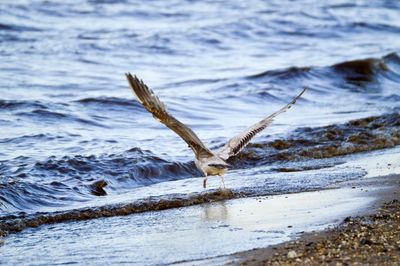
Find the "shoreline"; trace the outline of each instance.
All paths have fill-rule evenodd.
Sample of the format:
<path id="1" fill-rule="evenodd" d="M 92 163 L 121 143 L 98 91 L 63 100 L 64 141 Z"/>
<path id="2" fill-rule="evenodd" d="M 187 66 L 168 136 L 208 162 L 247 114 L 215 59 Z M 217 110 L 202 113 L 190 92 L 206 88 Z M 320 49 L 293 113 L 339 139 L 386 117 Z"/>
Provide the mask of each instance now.
<path id="1" fill-rule="evenodd" d="M 365 184 L 357 184 L 367 191 L 374 186 L 390 186 L 380 190 L 372 191 L 375 195 L 376 199 L 369 208 L 353 216 L 346 217 L 339 225 L 321 231 L 304 233 L 295 239 L 283 243 L 262 248 L 257 248 L 228 255 L 195 262 L 196 265 L 202 265 L 204 262 L 231 265 L 340 265 L 357 264 L 362 265 L 369 263 L 383 265 L 396 265 L 400 260 L 400 175 L 390 175 L 390 176 L 367 179 Z M 358 186 L 354 183 L 348 182 L 348 186 Z"/>
<path id="2" fill-rule="evenodd" d="M 400 174 L 391 175 L 369 178 L 363 180 L 344 182 L 330 189 L 343 189 L 348 188 L 361 190 L 374 199 L 369 207 L 355 211 L 353 215 L 346 217 L 336 225 L 322 230 L 305 232 L 293 236 L 291 240 L 278 244 L 225 255 L 196 260 L 181 261 L 172 264 L 177 265 L 350 265 L 364 265 L 368 263 L 383 265 L 396 265 L 400 260 Z"/>
<path id="3" fill-rule="evenodd" d="M 369 185 L 361 185 L 347 183 L 333 185 L 326 189 L 318 191 L 261 197 L 242 198 L 154 212 L 146 212 L 133 215 L 111 217 L 102 219 L 91 219 L 84 221 L 57 223 L 24 230 L 20 233 L 9 235 L 1 248 L 2 256 L 0 264 L 11 265 L 23 264 L 27 260 L 34 260 L 38 263 L 51 264 L 81 261 L 89 258 L 93 264 L 106 262 L 113 264 L 123 263 L 154 264 L 163 264 L 184 263 L 192 265 L 210 258 L 224 258 L 222 262 L 212 263 L 219 265 L 231 261 L 226 255 L 245 250 L 279 244 L 305 232 L 319 231 L 339 223 L 348 216 L 367 211 L 376 200 L 375 194 L 383 191 L 387 192 L 389 187 L 381 178 L 379 182 L 366 180 Z M 62 246 L 66 252 L 60 253 L 53 246 Z M 46 257 L 37 258 L 37 254 L 46 252 Z M 124 256 L 115 256 L 116 251 Z M 368 194 L 364 188 L 369 187 Z M 114 248 L 109 249 L 112 242 Z"/>
<path id="4" fill-rule="evenodd" d="M 326 259 L 331 259 L 329 254 L 338 254 L 331 251 L 325 251 L 325 248 L 336 248 L 343 239 L 336 245 L 324 241 L 330 241 L 335 237 L 335 233 L 340 235 L 346 227 L 343 220 L 352 225 L 362 225 L 364 231 L 369 226 L 372 215 L 376 214 L 383 202 L 391 202 L 400 195 L 400 175 L 392 175 L 344 182 L 332 185 L 320 191 L 263 197 L 242 198 L 181 208 L 103 219 L 92 219 L 78 222 L 47 225 L 37 229 L 33 228 L 7 237 L 1 246 L 3 256 L 0 260 L 5 264 L 13 265 L 24 262 L 28 258 L 36 258 L 36 254 L 47 251 L 48 257 L 39 259 L 42 264 L 82 260 L 81 252 L 98 262 L 107 261 L 111 263 L 130 262 L 138 262 L 150 264 L 214 265 L 229 264 L 257 265 L 316 264 L 327 263 Z M 111 240 L 118 245 L 119 251 L 126 255 L 122 259 L 114 256 L 114 251 L 107 252 L 102 244 Z M 60 245 L 71 252 L 62 256 L 55 251 L 51 252 L 48 247 Z M 324 256 L 322 261 L 312 260 L 312 255 L 319 254 L 312 249 L 315 248 Z M 363 245 L 371 246 L 377 241 L 372 238 L 363 239 Z M 156 247 L 157 253 L 145 248 L 144 243 Z M 398 247 L 390 242 L 385 245 L 392 251 Z M 135 237 L 127 241 L 126 232 L 131 232 Z M 387 221 L 381 218 L 379 224 L 385 226 Z M 187 260 L 187 253 L 198 252 L 192 254 L 192 259 Z M 37 239 L 47 239 L 39 245 Z M 359 247 L 361 238 L 354 241 Z M 170 230 L 165 230 L 165 225 L 171 225 Z M 147 225 L 141 221 L 154 221 Z M 174 254 L 174 250 L 180 250 L 181 254 Z M 82 241 L 92 244 L 82 246 Z M 139 252 L 129 253 L 134 248 Z M 15 250 L 19 250 L 20 255 L 16 255 Z M 344 251 L 351 250 L 348 245 Z M 201 245 L 206 239 L 208 244 Z M 255 247 L 267 247 L 252 250 Z M 170 238 L 177 240 L 171 243 Z M 350 231 L 358 231 L 352 227 Z M 383 217 L 391 218 L 385 214 Z M 359 218 L 346 218 L 350 216 Z M 351 258 L 350 255 L 342 256 Z"/>

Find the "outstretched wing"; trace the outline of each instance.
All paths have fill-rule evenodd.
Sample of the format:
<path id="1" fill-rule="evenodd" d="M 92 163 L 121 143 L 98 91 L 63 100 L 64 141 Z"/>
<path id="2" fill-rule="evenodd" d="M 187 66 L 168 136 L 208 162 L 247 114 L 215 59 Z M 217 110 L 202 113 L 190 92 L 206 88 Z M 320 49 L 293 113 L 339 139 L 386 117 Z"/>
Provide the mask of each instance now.
<path id="1" fill-rule="evenodd" d="M 290 102 L 286 106 L 267 117 L 255 124 L 249 127 L 244 131 L 230 140 L 218 153 L 218 156 L 225 160 L 239 153 L 249 142 L 255 135 L 263 130 L 272 123 L 274 118 L 278 115 L 290 109 L 292 105 L 294 105 L 298 98 L 300 98 L 307 88 L 304 88 L 302 92 L 298 95 Z"/>
<path id="2" fill-rule="evenodd" d="M 126 76 L 130 86 L 134 94 L 138 100 L 145 108 L 148 111 L 158 120 L 179 135 L 189 146 L 195 154 L 196 158 L 200 158 L 212 156 L 211 151 L 206 147 L 192 130 L 188 127 L 179 121 L 167 112 L 165 105 L 161 102 L 151 89 L 150 89 L 140 80 L 136 76 L 132 76 L 129 72 Z"/>

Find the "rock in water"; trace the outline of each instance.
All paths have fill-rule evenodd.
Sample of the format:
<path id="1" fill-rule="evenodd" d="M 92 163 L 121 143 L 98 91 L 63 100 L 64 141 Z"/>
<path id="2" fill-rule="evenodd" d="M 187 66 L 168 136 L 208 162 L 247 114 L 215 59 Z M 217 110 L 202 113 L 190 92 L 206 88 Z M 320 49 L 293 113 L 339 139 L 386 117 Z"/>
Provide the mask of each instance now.
<path id="1" fill-rule="evenodd" d="M 90 185 L 90 190 L 93 195 L 98 196 L 103 196 L 107 195 L 107 193 L 103 188 L 107 186 L 107 182 L 103 180 L 98 180 Z"/>

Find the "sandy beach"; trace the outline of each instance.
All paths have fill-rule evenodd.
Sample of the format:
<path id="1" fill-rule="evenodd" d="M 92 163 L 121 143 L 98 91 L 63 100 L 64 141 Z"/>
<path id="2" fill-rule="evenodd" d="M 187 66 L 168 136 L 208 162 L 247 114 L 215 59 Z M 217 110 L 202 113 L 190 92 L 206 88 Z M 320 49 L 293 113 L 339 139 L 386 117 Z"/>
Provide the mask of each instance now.
<path id="1" fill-rule="evenodd" d="M 346 217 L 339 225 L 320 232 L 302 233 L 298 239 L 270 247 L 241 252 L 226 256 L 196 262 L 192 264 L 201 265 L 209 263 L 216 264 L 239 265 L 367 265 L 399 265 L 400 257 L 400 175 L 392 175 L 385 177 L 381 177 L 369 180 L 364 185 L 348 183 L 353 189 L 361 189 L 367 193 L 375 194 L 376 200 L 365 210 L 363 215 L 351 216 Z M 385 189 L 370 191 L 373 186 L 381 186 Z"/>

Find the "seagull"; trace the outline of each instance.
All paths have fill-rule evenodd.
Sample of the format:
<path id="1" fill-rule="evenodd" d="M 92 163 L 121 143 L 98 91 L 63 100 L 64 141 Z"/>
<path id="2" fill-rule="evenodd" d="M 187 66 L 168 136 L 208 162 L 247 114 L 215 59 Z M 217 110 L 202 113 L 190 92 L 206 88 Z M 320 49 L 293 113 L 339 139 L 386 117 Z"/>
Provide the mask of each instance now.
<path id="1" fill-rule="evenodd" d="M 143 81 L 138 79 L 136 75 L 134 77 L 129 73 L 125 73 L 126 77 L 131 88 L 138 101 L 142 104 L 145 109 L 152 114 L 154 118 L 158 120 L 173 131 L 183 139 L 193 151 L 195 156 L 195 166 L 204 174 L 203 187 L 207 188 L 207 180 L 208 176 L 220 176 L 222 182 L 223 188 L 225 188 L 224 175 L 230 165 L 225 161 L 238 154 L 250 141 L 255 135 L 259 133 L 272 123 L 275 117 L 291 108 L 307 89 L 306 87 L 284 107 L 247 128 L 241 133 L 230 139 L 219 151 L 212 151 L 206 147 L 196 134 L 187 126 L 168 113 L 166 107 L 155 94 Z"/>

